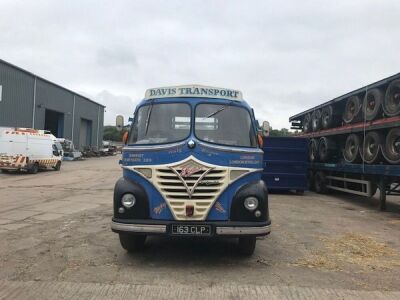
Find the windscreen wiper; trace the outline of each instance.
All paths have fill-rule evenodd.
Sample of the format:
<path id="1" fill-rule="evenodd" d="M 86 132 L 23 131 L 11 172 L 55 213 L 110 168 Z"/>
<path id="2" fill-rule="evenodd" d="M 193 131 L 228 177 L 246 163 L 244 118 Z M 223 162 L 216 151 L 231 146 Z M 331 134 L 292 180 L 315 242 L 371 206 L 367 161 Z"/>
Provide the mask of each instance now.
<path id="1" fill-rule="evenodd" d="M 148 131 L 149 123 L 152 111 L 153 106 L 153 102 L 155 101 L 152 101 L 150 105 L 150 106 L 147 116 L 145 124 L 145 136 L 147 135 Z"/>
<path id="2" fill-rule="evenodd" d="M 233 101 L 229 101 L 231 102 L 225 104 L 217 110 L 205 117 L 205 118 L 209 118 L 215 115 L 224 110 L 233 103 Z"/>

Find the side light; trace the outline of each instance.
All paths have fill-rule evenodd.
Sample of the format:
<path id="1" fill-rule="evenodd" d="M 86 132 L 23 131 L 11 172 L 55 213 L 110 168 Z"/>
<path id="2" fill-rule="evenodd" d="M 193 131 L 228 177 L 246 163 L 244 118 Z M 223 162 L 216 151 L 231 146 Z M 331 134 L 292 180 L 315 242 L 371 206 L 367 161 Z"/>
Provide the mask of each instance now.
<path id="1" fill-rule="evenodd" d="M 232 181 L 249 172 L 246 170 L 231 170 L 230 173 L 230 181 Z"/>
<path id="2" fill-rule="evenodd" d="M 136 171 L 140 173 L 147 178 L 151 178 L 152 176 L 152 169 L 150 168 L 135 168 Z"/>

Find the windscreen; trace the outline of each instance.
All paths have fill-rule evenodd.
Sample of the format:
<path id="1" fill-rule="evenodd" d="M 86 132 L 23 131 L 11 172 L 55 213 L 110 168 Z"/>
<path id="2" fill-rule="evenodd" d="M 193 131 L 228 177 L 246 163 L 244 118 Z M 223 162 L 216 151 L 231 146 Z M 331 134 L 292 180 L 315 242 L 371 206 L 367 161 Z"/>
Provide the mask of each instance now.
<path id="1" fill-rule="evenodd" d="M 189 105 L 185 103 L 159 103 L 157 104 L 150 104 L 139 108 L 135 117 L 134 123 L 132 125 L 129 142 L 129 144 L 161 144 L 174 142 L 182 140 L 188 137 L 190 133 L 190 129 L 191 125 L 190 120 L 191 109 Z"/>
<path id="2" fill-rule="evenodd" d="M 200 104 L 196 107 L 195 134 L 198 139 L 208 142 L 223 145 L 249 147 L 256 147 L 256 140 L 255 133 L 253 129 L 250 115 L 248 111 L 241 107 L 233 106 L 228 104 L 224 105 L 212 104 Z"/>

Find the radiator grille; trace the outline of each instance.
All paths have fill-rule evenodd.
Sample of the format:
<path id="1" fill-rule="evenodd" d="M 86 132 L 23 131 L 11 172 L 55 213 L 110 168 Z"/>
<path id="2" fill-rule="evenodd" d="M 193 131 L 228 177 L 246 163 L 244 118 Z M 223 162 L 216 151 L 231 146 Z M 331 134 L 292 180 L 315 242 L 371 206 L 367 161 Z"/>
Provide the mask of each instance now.
<path id="1" fill-rule="evenodd" d="M 164 166 L 156 169 L 154 183 L 164 196 L 177 220 L 204 220 L 216 199 L 228 184 L 228 169 L 220 166 L 210 167 L 206 166 L 194 161 L 188 161 L 183 164 L 176 166 Z M 194 211 L 192 216 L 186 216 L 186 205 L 194 205 Z"/>

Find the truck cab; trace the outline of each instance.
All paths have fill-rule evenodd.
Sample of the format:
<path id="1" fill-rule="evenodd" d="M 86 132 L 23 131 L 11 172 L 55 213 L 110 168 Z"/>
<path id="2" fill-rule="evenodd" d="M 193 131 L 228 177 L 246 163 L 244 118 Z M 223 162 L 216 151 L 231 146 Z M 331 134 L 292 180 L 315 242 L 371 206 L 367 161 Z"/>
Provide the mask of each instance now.
<path id="1" fill-rule="evenodd" d="M 148 89 L 144 99 L 137 105 L 126 144 L 123 149 L 121 162 L 123 176 L 117 181 L 114 191 L 114 212 L 111 225 L 112 230 L 118 233 L 122 247 L 128 251 L 142 250 L 147 235 L 158 235 L 192 237 L 228 237 L 239 238 L 239 250 L 244 254 L 252 255 L 256 245 L 256 237 L 269 234 L 271 221 L 269 216 L 267 187 L 261 179 L 263 163 L 262 138 L 257 135 L 257 128 L 253 110 L 243 99 L 241 92 L 235 90 L 195 85 Z"/>

